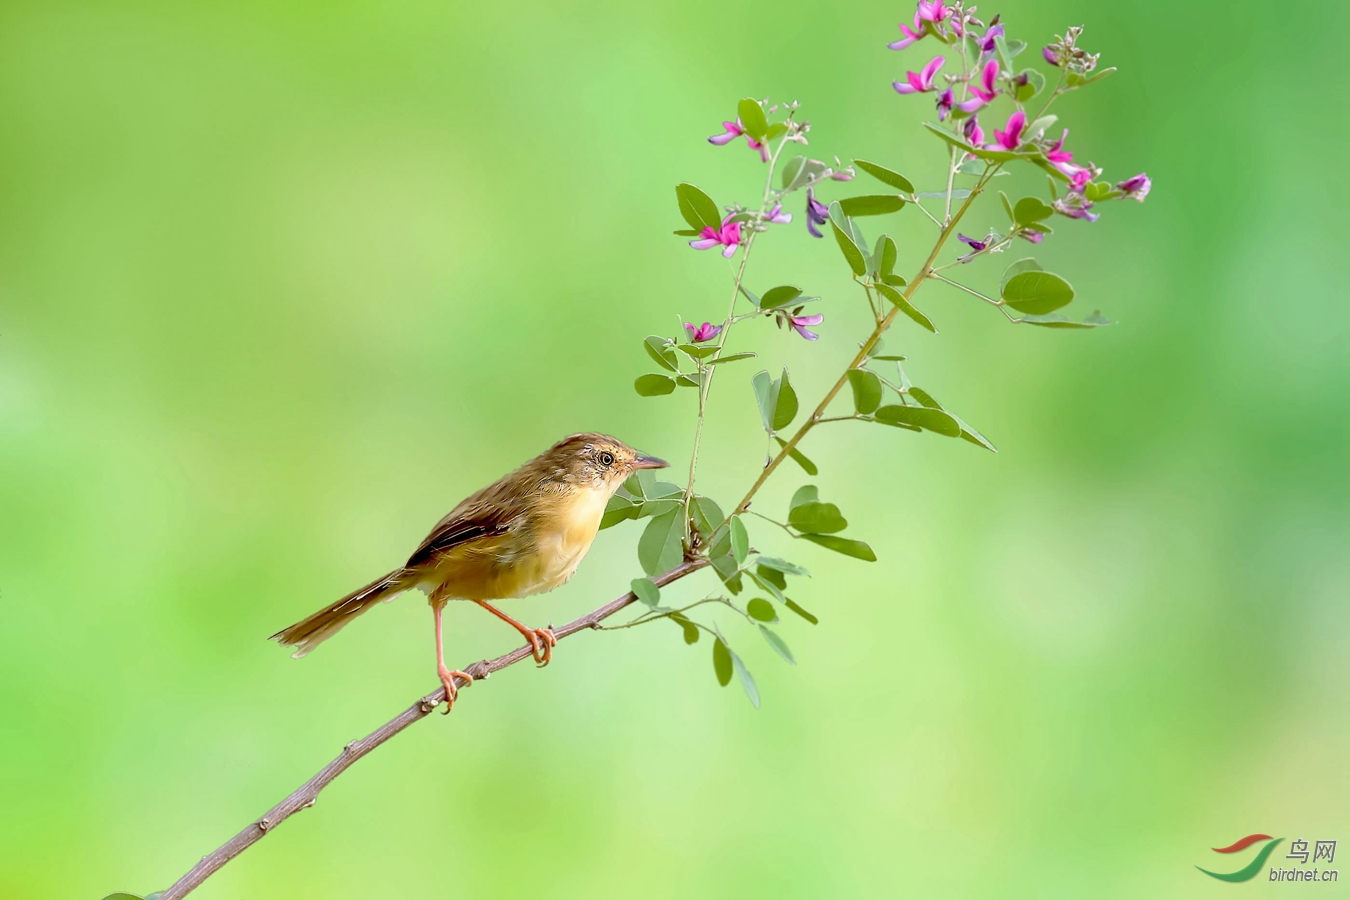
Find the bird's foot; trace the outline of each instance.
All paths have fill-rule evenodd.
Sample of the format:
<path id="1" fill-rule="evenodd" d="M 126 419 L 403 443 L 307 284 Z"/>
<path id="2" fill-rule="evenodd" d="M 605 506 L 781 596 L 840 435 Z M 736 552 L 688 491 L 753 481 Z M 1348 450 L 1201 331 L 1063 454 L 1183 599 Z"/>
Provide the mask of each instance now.
<path id="1" fill-rule="evenodd" d="M 453 679 L 457 676 L 465 680 L 465 687 L 471 685 L 474 680 L 472 676 L 465 672 L 458 670 L 450 670 L 441 664 L 438 668 L 438 676 L 445 689 L 446 707 L 444 714 L 449 714 L 457 697 L 458 690 Z"/>
<path id="2" fill-rule="evenodd" d="M 538 629 L 531 629 L 522 633 L 530 642 L 534 659 L 539 667 L 544 667 L 551 661 L 552 649 L 557 644 L 557 639 L 551 628 L 542 628 Z"/>

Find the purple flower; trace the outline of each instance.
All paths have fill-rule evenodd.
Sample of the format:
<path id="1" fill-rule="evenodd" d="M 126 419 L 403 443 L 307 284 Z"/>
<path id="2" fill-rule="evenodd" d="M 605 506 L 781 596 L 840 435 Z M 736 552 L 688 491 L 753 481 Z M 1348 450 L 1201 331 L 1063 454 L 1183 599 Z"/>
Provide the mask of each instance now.
<path id="1" fill-rule="evenodd" d="M 733 256 L 741 240 L 741 223 L 730 221 L 732 217 L 727 216 L 716 231 L 710 227 L 706 227 L 701 231 L 699 240 L 690 241 L 688 245 L 697 250 L 705 250 L 720 245 L 724 247 L 722 255 L 727 258 Z"/>
<path id="2" fill-rule="evenodd" d="M 1021 237 L 1034 244 L 1038 244 L 1042 242 L 1045 236 L 1043 232 L 1028 228 L 1019 230 L 1015 235 Z"/>
<path id="3" fill-rule="evenodd" d="M 814 198 L 813 189 L 807 188 L 807 206 L 806 210 L 808 230 L 813 237 L 822 238 L 823 234 L 816 229 L 816 225 L 823 225 L 828 221 L 829 215 L 828 207 Z"/>
<path id="4" fill-rule="evenodd" d="M 978 123 L 978 117 L 973 115 L 963 123 L 962 129 L 963 134 L 968 142 L 976 146 L 980 145 L 984 139 L 984 134 Z"/>
<path id="5" fill-rule="evenodd" d="M 971 83 L 969 88 L 975 97 L 958 105 L 961 110 L 967 112 L 974 112 L 994 99 L 998 92 L 996 88 L 996 81 L 999 71 L 999 61 L 990 59 L 982 70 L 979 84 Z"/>
<path id="6" fill-rule="evenodd" d="M 843 182 L 851 181 L 855 176 L 852 167 L 841 170 L 832 172 L 828 177 L 832 180 Z"/>
<path id="7" fill-rule="evenodd" d="M 1046 62 L 1053 66 L 1057 67 L 1060 65 L 1058 52 L 1051 46 L 1046 46 L 1042 48 L 1042 55 Z"/>
<path id="8" fill-rule="evenodd" d="M 941 0 L 919 0 L 916 13 L 917 20 L 935 23 L 941 23 L 951 12 Z"/>
<path id="9" fill-rule="evenodd" d="M 980 45 L 982 55 L 989 54 L 993 54 L 996 50 L 996 38 L 1004 35 L 1004 27 L 1000 24 L 996 24 L 988 29 Z"/>
<path id="10" fill-rule="evenodd" d="M 724 132 L 717 135 L 711 136 L 707 139 L 709 143 L 719 146 L 723 146 L 729 143 L 736 138 L 746 133 L 745 132 L 738 118 L 735 122 L 725 121 L 722 123 L 724 127 Z"/>
<path id="11" fill-rule="evenodd" d="M 950 87 L 938 95 L 936 104 L 939 120 L 944 121 L 952 109 L 954 101 L 954 97 L 952 89 Z"/>
<path id="12" fill-rule="evenodd" d="M 767 221 L 778 224 L 787 224 L 791 222 L 792 218 L 790 213 L 783 212 L 781 203 L 775 203 L 774 207 L 770 209 L 766 216 Z"/>
<path id="13" fill-rule="evenodd" d="M 979 253 L 985 250 L 988 246 L 988 239 L 983 240 L 979 240 L 966 236 L 962 233 L 958 233 L 958 240 L 967 244 L 972 248 L 972 252 L 958 259 L 958 262 L 966 263 Z"/>
<path id="14" fill-rule="evenodd" d="M 1021 136 L 1026 124 L 1026 114 L 1019 109 L 1010 116 L 1003 131 L 994 129 L 995 143 L 989 145 L 989 149 L 1009 151 L 1016 150 L 1021 143 Z"/>
<path id="15" fill-rule="evenodd" d="M 894 50 L 902 50 L 910 46 L 925 36 L 926 32 L 916 12 L 913 29 L 902 23 L 897 26 L 904 36 L 899 40 L 888 44 L 888 48 Z"/>
<path id="16" fill-rule="evenodd" d="M 1055 211 L 1072 219 L 1079 219 L 1094 222 L 1098 220 L 1099 215 L 1089 212 L 1093 204 L 1081 193 L 1072 193 L 1054 201 L 1052 206 Z"/>
<path id="17" fill-rule="evenodd" d="M 788 317 L 789 325 L 802 337 L 807 340 L 815 340 L 820 336 L 808 330 L 806 326 L 818 326 L 823 320 L 823 314 L 815 314 L 817 315 L 804 316 L 796 315 Z"/>
<path id="18" fill-rule="evenodd" d="M 689 333 L 689 338 L 691 343 L 705 342 L 713 339 L 722 331 L 722 325 L 715 326 L 708 322 L 704 322 L 700 327 L 686 322 L 683 326 Z"/>
<path id="19" fill-rule="evenodd" d="M 724 133 L 708 137 L 708 142 L 718 146 L 724 146 L 738 137 L 744 135 L 750 147 L 759 151 L 762 161 L 767 162 L 770 155 L 767 147 L 754 139 L 747 133 L 738 118 L 735 122 L 723 121 Z"/>
<path id="20" fill-rule="evenodd" d="M 893 82 L 894 89 L 900 94 L 910 94 L 924 92 L 933 90 L 933 78 L 944 62 L 944 57 L 937 56 L 927 64 L 919 74 L 910 71 L 906 73 L 907 83 Z"/>
<path id="21" fill-rule="evenodd" d="M 1145 173 L 1140 173 L 1115 185 L 1116 189 L 1124 192 L 1125 196 L 1142 203 L 1151 190 L 1151 181 Z"/>

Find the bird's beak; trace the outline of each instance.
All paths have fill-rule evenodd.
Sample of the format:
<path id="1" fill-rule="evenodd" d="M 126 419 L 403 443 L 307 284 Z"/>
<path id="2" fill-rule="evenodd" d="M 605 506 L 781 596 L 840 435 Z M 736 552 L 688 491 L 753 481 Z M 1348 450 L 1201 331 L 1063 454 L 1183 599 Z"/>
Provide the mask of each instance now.
<path id="1" fill-rule="evenodd" d="M 656 469 L 665 468 L 669 466 L 667 462 L 659 458 L 648 456 L 639 456 L 634 459 L 630 465 L 631 469 Z"/>

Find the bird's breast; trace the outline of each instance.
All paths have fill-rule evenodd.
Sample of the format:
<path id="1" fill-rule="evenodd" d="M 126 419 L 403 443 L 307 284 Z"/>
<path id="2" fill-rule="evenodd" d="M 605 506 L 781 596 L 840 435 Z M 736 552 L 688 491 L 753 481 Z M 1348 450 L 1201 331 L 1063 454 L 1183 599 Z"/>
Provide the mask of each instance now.
<path id="1" fill-rule="evenodd" d="M 540 517 L 535 534 L 537 553 L 537 585 L 528 593 L 536 593 L 553 589 L 569 579 L 589 549 L 597 533 L 608 499 L 606 492 L 590 489 L 579 489 L 555 502 L 550 510 Z"/>

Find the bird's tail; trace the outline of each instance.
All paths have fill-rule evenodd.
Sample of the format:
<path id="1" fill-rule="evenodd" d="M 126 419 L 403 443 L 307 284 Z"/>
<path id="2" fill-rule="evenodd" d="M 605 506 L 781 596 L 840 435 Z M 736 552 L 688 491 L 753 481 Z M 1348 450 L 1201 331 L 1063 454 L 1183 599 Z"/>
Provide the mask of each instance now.
<path id="1" fill-rule="evenodd" d="M 349 622 L 381 601 L 387 600 L 411 586 L 406 580 L 404 570 L 400 569 L 378 579 L 270 637 L 285 646 L 296 646 L 293 658 L 300 658 L 306 655 L 322 642 L 335 634 Z"/>

